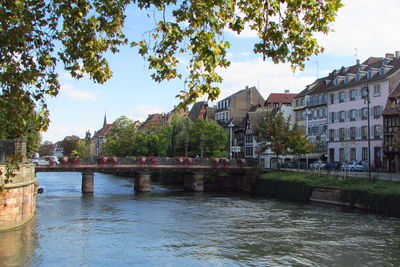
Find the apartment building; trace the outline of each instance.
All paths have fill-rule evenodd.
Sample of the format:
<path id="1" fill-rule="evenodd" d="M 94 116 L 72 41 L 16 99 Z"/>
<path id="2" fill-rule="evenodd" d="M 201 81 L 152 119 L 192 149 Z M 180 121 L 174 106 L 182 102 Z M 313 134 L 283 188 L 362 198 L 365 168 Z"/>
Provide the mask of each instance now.
<path id="1" fill-rule="evenodd" d="M 221 124 L 225 125 L 232 121 L 242 121 L 249 109 L 254 106 L 259 104 L 262 105 L 264 104 L 264 99 L 256 88 L 257 87 L 250 87 L 246 86 L 246 88 L 237 92 L 218 102 L 217 103 L 215 111 L 215 120 Z"/>
<path id="2" fill-rule="evenodd" d="M 327 151 L 327 135 L 328 123 L 327 100 L 327 88 L 322 78 L 318 80 L 308 86 L 294 98 L 294 112 L 295 120 L 309 138 L 310 142 L 315 145 L 312 153 L 308 155 L 308 159 L 325 159 Z"/>
<path id="3" fill-rule="evenodd" d="M 328 101 L 328 133 L 329 137 L 328 152 L 328 156 L 329 160 L 339 161 L 343 162 L 350 161 L 368 161 L 368 113 L 370 116 L 370 132 L 371 148 L 370 152 L 371 164 L 377 167 L 381 167 L 383 158 L 382 148 L 383 130 L 382 132 L 383 124 L 382 112 L 385 106 L 390 93 L 396 88 L 400 80 L 400 52 L 396 52 L 396 56 L 392 54 L 388 54 L 383 58 L 371 57 L 361 64 L 358 59 L 355 65 L 348 67 L 343 67 L 330 73 L 323 81 L 327 89 Z M 368 91 L 370 101 L 369 110 L 365 99 L 368 95 Z"/>

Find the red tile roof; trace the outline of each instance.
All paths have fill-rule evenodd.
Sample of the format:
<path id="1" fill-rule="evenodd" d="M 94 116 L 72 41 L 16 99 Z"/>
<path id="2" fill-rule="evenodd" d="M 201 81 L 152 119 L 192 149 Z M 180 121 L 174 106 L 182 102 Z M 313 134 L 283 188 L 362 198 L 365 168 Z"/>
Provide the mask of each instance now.
<path id="1" fill-rule="evenodd" d="M 103 126 L 104 127 L 97 131 L 96 132 L 94 135 L 94 137 L 102 136 L 106 136 L 106 135 L 113 126 L 114 128 L 114 124 L 107 124 Z"/>
<path id="2" fill-rule="evenodd" d="M 270 103 L 283 103 L 287 104 L 292 103 L 292 102 L 294 98 L 297 94 L 281 93 L 271 93 L 267 99 L 265 103 L 265 104 Z"/>

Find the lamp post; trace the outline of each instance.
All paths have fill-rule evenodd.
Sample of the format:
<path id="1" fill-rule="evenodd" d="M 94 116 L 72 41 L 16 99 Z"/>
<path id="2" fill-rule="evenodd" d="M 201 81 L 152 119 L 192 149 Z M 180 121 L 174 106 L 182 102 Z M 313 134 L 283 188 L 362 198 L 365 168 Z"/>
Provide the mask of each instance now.
<path id="1" fill-rule="evenodd" d="M 201 133 L 200 140 L 200 156 L 201 160 L 203 158 L 204 142 L 204 133 Z"/>
<path id="2" fill-rule="evenodd" d="M 364 84 L 363 84 L 361 89 L 362 93 L 362 97 L 364 98 L 364 103 L 368 104 L 367 105 L 367 111 L 368 129 L 367 128 L 368 135 L 368 178 L 371 179 L 371 162 L 370 158 L 371 154 L 370 133 L 370 94 L 369 90 L 368 83 Z"/>
<path id="3" fill-rule="evenodd" d="M 230 135 L 229 150 L 229 159 L 232 159 L 232 129 L 234 126 L 231 121 L 230 124 L 228 126 L 230 130 Z"/>
<path id="4" fill-rule="evenodd" d="M 312 112 L 307 109 L 306 110 L 306 131 L 307 139 L 309 134 L 308 127 L 308 120 L 310 114 L 311 116 Z M 308 165 L 309 167 L 308 160 L 308 154 L 306 154 L 306 161 L 307 169 L 308 171 Z"/>

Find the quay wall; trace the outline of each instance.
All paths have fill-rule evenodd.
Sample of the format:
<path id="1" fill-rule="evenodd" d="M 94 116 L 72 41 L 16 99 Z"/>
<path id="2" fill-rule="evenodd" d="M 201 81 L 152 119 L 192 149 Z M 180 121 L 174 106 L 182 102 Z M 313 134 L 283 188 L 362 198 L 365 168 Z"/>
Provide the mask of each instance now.
<path id="1" fill-rule="evenodd" d="M 258 178 L 254 186 L 253 193 L 258 196 L 283 200 L 307 203 L 323 203 L 347 207 L 351 209 L 359 209 L 371 213 L 376 213 L 396 217 L 400 217 L 400 195 L 393 194 L 389 195 L 380 194 L 354 189 L 353 190 L 327 187 L 312 186 L 304 182 L 267 178 Z"/>
<path id="2" fill-rule="evenodd" d="M 0 192 L 0 230 L 6 230 L 17 227 L 25 223 L 31 219 L 35 213 L 36 209 L 36 198 L 38 185 L 35 174 L 35 167 L 31 164 L 21 164 L 20 169 L 14 172 L 16 176 L 12 178 L 12 182 L 4 185 L 4 187 Z M 5 165 L 0 165 L 1 176 L 1 184 L 3 184 L 4 178 L 4 174 L 6 171 Z"/>

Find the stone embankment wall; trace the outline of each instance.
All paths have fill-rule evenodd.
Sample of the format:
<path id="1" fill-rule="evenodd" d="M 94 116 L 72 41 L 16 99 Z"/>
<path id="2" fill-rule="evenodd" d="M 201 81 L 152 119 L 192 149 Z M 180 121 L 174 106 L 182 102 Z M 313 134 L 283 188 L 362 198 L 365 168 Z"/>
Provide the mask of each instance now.
<path id="1" fill-rule="evenodd" d="M 12 178 L 12 183 L 6 184 L 4 189 L 0 193 L 0 230 L 4 230 L 14 228 L 19 226 L 30 220 L 33 216 L 36 210 L 37 181 L 35 175 L 35 169 L 33 165 L 21 164 L 19 170 L 15 172 L 16 176 Z M 0 165 L 0 169 L 2 173 L 1 178 L 1 184 L 4 181 L 5 165 Z"/>
<path id="2" fill-rule="evenodd" d="M 272 179 L 257 179 L 254 189 L 254 193 L 260 196 L 292 201 L 303 202 L 311 202 L 324 203 L 364 210 L 368 212 L 384 214 L 389 216 L 400 217 L 400 195 L 385 195 L 356 190 L 351 190 L 323 187 L 317 187 L 311 186 L 306 183 L 293 181 Z"/>

